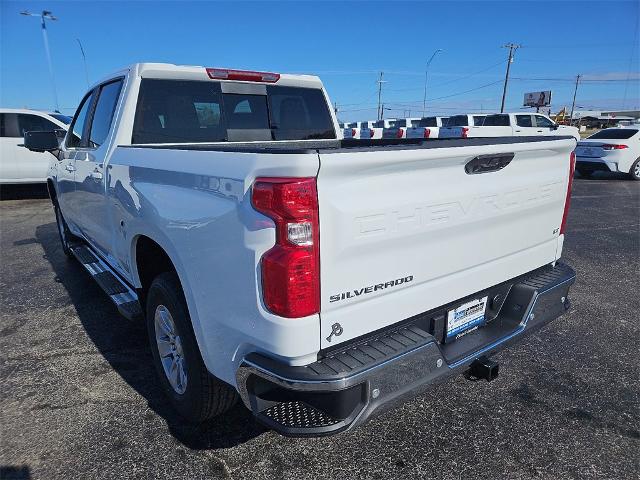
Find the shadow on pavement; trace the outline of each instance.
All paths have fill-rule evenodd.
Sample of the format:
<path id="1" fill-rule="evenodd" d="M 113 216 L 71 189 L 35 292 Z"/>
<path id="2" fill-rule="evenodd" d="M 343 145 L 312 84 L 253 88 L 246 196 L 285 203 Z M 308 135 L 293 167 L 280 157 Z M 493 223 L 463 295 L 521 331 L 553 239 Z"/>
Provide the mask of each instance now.
<path id="1" fill-rule="evenodd" d="M 45 183 L 40 184 L 26 184 L 4 185 L 0 185 L 0 200 L 15 200 L 48 198 L 47 187 Z"/>
<path id="2" fill-rule="evenodd" d="M 85 331 L 109 364 L 128 384 L 147 400 L 149 407 L 165 420 L 171 434 L 186 447 L 193 449 L 206 449 L 229 448 L 243 443 L 263 433 L 267 430 L 256 422 L 253 416 L 240 402 L 228 412 L 221 417 L 200 425 L 189 425 L 173 409 L 166 399 L 158 381 L 149 348 L 144 322 L 133 322 L 121 317 L 106 295 L 93 281 L 77 261 L 67 258 L 60 247 L 55 222 L 36 227 L 36 237 L 44 251 L 44 257 L 51 265 L 57 281 L 65 287 Z"/>

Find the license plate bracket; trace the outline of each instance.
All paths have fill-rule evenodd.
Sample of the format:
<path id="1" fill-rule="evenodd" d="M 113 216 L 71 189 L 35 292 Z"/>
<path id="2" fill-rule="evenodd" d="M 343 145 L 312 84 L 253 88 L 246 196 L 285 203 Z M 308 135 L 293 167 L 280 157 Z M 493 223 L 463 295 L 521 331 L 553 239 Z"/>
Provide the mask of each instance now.
<path id="1" fill-rule="evenodd" d="M 447 312 L 447 316 L 446 333 L 445 337 L 447 342 L 452 341 L 474 330 L 486 322 L 486 313 L 488 296 L 484 296 L 464 303 Z"/>

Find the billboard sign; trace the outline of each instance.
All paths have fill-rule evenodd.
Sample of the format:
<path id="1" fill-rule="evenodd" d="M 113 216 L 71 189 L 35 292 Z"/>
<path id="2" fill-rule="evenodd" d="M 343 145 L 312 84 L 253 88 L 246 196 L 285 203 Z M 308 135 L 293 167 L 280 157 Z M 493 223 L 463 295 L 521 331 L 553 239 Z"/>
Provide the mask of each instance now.
<path id="1" fill-rule="evenodd" d="M 538 107 L 549 106 L 551 103 L 551 91 L 541 91 L 537 92 L 533 92 L 525 93 L 524 98 L 524 106 L 529 107 Z"/>

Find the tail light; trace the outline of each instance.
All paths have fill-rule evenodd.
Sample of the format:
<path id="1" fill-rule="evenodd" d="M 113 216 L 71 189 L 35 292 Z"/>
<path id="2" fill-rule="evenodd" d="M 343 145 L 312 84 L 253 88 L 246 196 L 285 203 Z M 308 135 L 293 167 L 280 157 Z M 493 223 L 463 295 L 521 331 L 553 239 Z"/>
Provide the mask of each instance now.
<path id="1" fill-rule="evenodd" d="M 404 130 L 402 128 L 398 128 L 396 134 L 396 138 L 402 138 L 404 133 Z"/>
<path id="2" fill-rule="evenodd" d="M 575 171 L 575 165 L 576 159 L 575 152 L 572 151 L 570 157 L 569 176 L 567 190 L 563 215 L 561 224 L 560 229 L 560 234 L 564 234 L 566 226 L 567 219 L 570 206 L 572 184 Z"/>
<path id="3" fill-rule="evenodd" d="M 207 75 L 212 79 L 247 81 L 270 83 L 276 83 L 280 78 L 280 74 L 276 73 L 266 72 L 249 71 L 213 68 L 206 68 Z"/>
<path id="4" fill-rule="evenodd" d="M 355 137 L 356 133 L 356 130 L 355 129 L 351 129 L 351 136 L 354 137 Z"/>
<path id="5" fill-rule="evenodd" d="M 429 128 L 425 128 L 423 136 L 425 139 L 430 137 L 431 132 Z"/>
<path id="6" fill-rule="evenodd" d="M 375 133 L 375 130 L 374 129 L 370 129 L 369 132 L 370 138 L 373 138 Z"/>
<path id="7" fill-rule="evenodd" d="M 627 145 L 619 144 L 603 144 L 602 147 L 605 150 L 612 150 L 625 149 L 629 147 Z"/>
<path id="8" fill-rule="evenodd" d="M 469 128 L 467 127 L 462 127 L 462 131 L 461 138 L 468 138 L 468 134 Z"/>
<path id="9" fill-rule="evenodd" d="M 319 267 L 319 228 L 317 191 L 315 178 L 257 178 L 252 188 L 252 203 L 256 210 L 273 219 L 276 225 L 276 241 L 274 246 L 262 256 L 261 263 L 263 299 L 266 306 L 274 314 L 290 318 L 298 318 L 318 313 L 320 308 Z"/>

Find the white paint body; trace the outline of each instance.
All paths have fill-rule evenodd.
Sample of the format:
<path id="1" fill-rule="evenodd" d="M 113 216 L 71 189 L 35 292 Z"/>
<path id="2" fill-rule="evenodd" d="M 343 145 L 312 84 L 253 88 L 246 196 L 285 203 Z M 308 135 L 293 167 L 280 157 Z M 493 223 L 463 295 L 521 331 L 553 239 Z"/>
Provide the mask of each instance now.
<path id="1" fill-rule="evenodd" d="M 23 132 L 19 132 L 16 124 L 15 130 L 22 135 L 16 133 L 5 137 L 6 126 L 0 139 L 0 184 L 37 183 L 45 182 L 49 165 L 50 153 L 39 153 L 30 151 L 22 146 L 24 142 Z M 0 109 L 0 114 L 30 115 L 40 118 L 51 124 L 53 128 L 67 130 L 67 125 L 46 113 L 40 111 L 23 109 Z"/>
<path id="2" fill-rule="evenodd" d="M 427 138 L 431 138 L 431 139 L 440 137 L 440 129 L 443 125 L 443 117 L 432 117 L 436 122 L 428 122 L 429 124 L 434 123 L 436 125 L 420 126 L 413 126 L 407 129 L 406 134 L 406 138 L 417 139 Z M 418 119 L 413 125 L 418 125 L 422 119 Z"/>
<path id="3" fill-rule="evenodd" d="M 216 143 L 207 150 L 129 146 L 141 77 L 208 80 L 203 67 L 178 67 L 173 65 L 137 64 L 110 77 L 124 76 L 124 84 L 108 137 L 101 147 L 92 151 L 62 147 L 61 160 L 52 159 L 50 172 L 65 219 L 73 233 L 84 238 L 132 287 L 141 287 L 135 259 L 137 239 L 143 234 L 158 243 L 172 260 L 183 287 L 196 338 L 205 364 L 211 373 L 234 386 L 237 368 L 245 355 L 257 351 L 291 365 L 303 365 L 316 361 L 319 350 L 384 327 L 558 260 L 564 238 L 559 233 L 567 188 L 572 140 L 442 148 L 399 147 L 310 150 L 276 153 L 215 151 Z M 275 244 L 274 222 L 252 208 L 250 191 L 255 178 L 260 177 L 317 177 L 320 223 L 320 262 L 321 312 L 304 318 L 285 319 L 269 312 L 262 301 L 260 259 Z M 514 152 L 512 163 L 500 171 L 479 175 L 466 175 L 464 165 L 478 155 Z M 399 286 L 331 302 L 331 296 L 410 276 L 412 280 Z M 324 89 L 316 77 L 282 75 L 278 84 Z M 328 342 L 331 324 L 341 323 L 344 333 Z M 105 172 L 101 180 L 90 174 L 95 171 Z M 67 165 L 75 168 L 75 174 L 68 173 Z"/>

